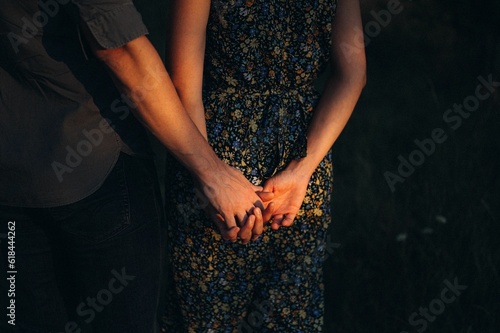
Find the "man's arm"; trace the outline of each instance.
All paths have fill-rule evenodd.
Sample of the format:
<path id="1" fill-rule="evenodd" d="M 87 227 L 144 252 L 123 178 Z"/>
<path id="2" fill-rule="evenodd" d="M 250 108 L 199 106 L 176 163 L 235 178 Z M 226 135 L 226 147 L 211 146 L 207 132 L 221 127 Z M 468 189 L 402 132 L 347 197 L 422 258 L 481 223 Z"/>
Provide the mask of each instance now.
<path id="1" fill-rule="evenodd" d="M 247 219 L 253 225 L 255 218 L 251 213 L 254 207 L 262 207 L 262 202 L 255 192 L 263 188 L 252 185 L 239 171 L 228 166 L 219 159 L 183 108 L 172 82 L 157 52 L 145 35 L 135 39 L 118 48 L 110 49 L 105 49 L 100 46 L 89 31 L 83 26 L 84 34 L 96 56 L 108 66 L 119 88 L 127 94 L 136 106 L 135 113 L 139 119 L 180 162 L 184 164 L 202 185 L 203 192 L 208 198 L 215 209 L 222 217 L 224 222 L 214 217 L 219 226 L 224 239 L 235 241 L 240 230 L 237 224 L 245 226 Z M 260 209 L 255 209 L 258 215 Z"/>

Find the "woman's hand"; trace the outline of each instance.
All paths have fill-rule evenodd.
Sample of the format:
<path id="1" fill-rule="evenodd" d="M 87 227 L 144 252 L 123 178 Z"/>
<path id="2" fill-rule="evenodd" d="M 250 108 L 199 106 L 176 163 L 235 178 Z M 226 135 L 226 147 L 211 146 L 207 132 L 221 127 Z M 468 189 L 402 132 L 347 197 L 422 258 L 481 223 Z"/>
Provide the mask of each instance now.
<path id="1" fill-rule="evenodd" d="M 264 193 L 271 192 L 275 195 L 272 201 L 262 197 L 261 198 L 267 208 L 263 215 L 263 220 L 266 221 L 273 217 L 273 221 L 270 227 L 274 230 L 278 230 L 280 226 L 286 227 L 291 226 L 304 200 L 311 174 L 300 172 L 297 162 L 292 161 L 288 167 L 271 178 L 264 183 L 263 189 Z"/>

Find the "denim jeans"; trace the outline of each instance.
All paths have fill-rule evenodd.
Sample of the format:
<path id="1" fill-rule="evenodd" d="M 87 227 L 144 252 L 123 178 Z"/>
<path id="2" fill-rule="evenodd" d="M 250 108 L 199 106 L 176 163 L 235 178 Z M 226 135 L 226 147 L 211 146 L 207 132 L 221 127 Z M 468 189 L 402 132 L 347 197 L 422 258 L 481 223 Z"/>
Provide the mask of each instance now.
<path id="1" fill-rule="evenodd" d="M 1 275 L 0 288 L 0 332 L 41 333 L 127 333 L 151 333 L 157 331 L 157 314 L 163 257 L 162 230 L 161 224 L 163 212 L 155 167 L 152 160 L 141 159 L 122 154 L 114 168 L 101 187 L 93 194 L 77 203 L 53 208 L 20 208 L 0 206 L 0 233 Z M 15 236 L 15 267 L 9 267 L 7 259 L 9 240 L 6 235 Z M 11 319 L 7 316 L 11 299 L 15 300 L 15 326 L 5 323 Z M 8 272 L 15 268 L 14 286 Z M 15 234 L 8 233 L 8 227 L 15 227 Z"/>

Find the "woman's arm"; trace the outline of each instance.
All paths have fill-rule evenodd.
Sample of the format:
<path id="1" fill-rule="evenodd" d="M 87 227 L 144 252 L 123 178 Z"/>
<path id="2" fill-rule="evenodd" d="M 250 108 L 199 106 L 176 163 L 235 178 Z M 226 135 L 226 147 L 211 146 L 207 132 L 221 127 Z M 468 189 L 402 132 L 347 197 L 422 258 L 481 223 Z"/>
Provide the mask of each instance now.
<path id="1" fill-rule="evenodd" d="M 166 66 L 176 90 L 184 107 L 202 135 L 207 139 L 204 107 L 202 100 L 202 83 L 206 36 L 206 32 L 211 0 L 176 0 L 171 2 L 167 27 Z"/>
<path id="2" fill-rule="evenodd" d="M 168 21 L 166 57 L 166 65 L 173 83 L 183 105 L 190 117 L 207 141 L 207 136 L 204 105 L 202 99 L 202 92 L 203 72 L 206 37 L 206 30 L 210 9 L 211 0 L 173 0 L 171 4 L 170 13 Z M 241 238 L 244 244 L 251 239 L 255 240 L 263 231 L 262 211 L 257 208 L 248 212 L 248 220 L 239 223 L 240 229 L 237 235 Z M 208 207 L 207 211 L 218 223 L 223 225 L 223 219 L 217 219 L 222 216 L 212 207 Z M 272 194 L 262 194 L 272 199 Z"/>
<path id="3" fill-rule="evenodd" d="M 341 45 L 354 45 L 359 37 L 357 33 L 362 27 L 359 0 L 338 0 L 337 11 L 332 28 L 331 67 L 331 72 L 307 133 L 308 140 L 306 157 L 292 161 L 285 170 L 267 181 L 264 186 L 264 191 L 273 191 L 275 195 L 274 200 L 274 219 L 273 228 L 277 229 L 280 225 L 287 226 L 291 225 L 303 201 L 310 178 L 319 164 L 326 155 L 341 133 L 351 115 L 366 81 L 366 63 L 364 49 L 360 49 L 358 53 L 347 54 L 343 52 Z M 269 218 L 265 214 L 264 219 Z"/>

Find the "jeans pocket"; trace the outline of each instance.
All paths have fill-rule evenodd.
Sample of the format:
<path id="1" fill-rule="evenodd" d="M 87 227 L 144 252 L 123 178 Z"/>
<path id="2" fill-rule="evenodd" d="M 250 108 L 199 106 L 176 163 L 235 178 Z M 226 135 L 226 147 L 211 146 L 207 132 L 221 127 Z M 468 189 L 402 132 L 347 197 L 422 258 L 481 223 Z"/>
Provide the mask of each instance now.
<path id="1" fill-rule="evenodd" d="M 129 196 L 125 172 L 125 162 L 122 155 L 117 162 L 115 166 L 99 189 L 89 196 L 73 204 L 52 208 L 50 210 L 52 216 L 58 223 L 61 231 L 69 237 L 68 241 L 84 241 L 88 243 L 99 243 L 108 239 L 119 233 L 130 225 L 130 209 Z"/>

